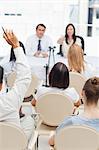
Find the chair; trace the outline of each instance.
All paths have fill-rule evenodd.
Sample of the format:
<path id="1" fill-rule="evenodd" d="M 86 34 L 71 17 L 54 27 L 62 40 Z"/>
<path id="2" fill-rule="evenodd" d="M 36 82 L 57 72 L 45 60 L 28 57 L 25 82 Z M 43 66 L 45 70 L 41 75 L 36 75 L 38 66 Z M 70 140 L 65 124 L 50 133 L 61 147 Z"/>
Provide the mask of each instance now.
<path id="1" fill-rule="evenodd" d="M 83 37 L 77 35 L 76 37 L 80 39 L 81 41 L 81 47 L 83 50 L 84 51 L 85 46 Z"/>
<path id="2" fill-rule="evenodd" d="M 62 56 L 63 58 L 62 46 L 63 45 L 59 45 L 59 52 L 57 54 Z"/>
<path id="3" fill-rule="evenodd" d="M 69 73 L 70 77 L 70 82 L 69 87 L 74 87 L 78 93 L 81 98 L 81 93 L 84 85 L 86 81 L 86 78 L 79 73 L 73 72 L 71 72 Z"/>
<path id="4" fill-rule="evenodd" d="M 40 134 L 49 134 L 51 130 L 55 130 L 56 127 L 63 121 L 66 116 L 72 115 L 74 106 L 71 99 L 67 96 L 62 94 L 56 93 L 47 93 L 43 95 L 38 98 L 36 105 L 36 109 L 37 113 L 41 114 L 40 115 L 42 120 L 41 121 L 42 123 L 38 129 Z"/>
<path id="5" fill-rule="evenodd" d="M 0 150 L 33 150 L 35 144 L 37 139 L 38 133 L 37 135 L 37 131 L 35 132 L 34 133 L 29 142 L 29 143 L 28 145 L 28 141 L 26 136 L 22 130 L 18 127 L 12 124 L 1 122 L 0 123 Z"/>
<path id="6" fill-rule="evenodd" d="M 73 125 L 72 126 L 68 126 L 60 130 L 55 136 L 55 145 L 53 149 L 58 150 L 99 150 L 99 133 L 95 130 L 87 126 Z"/>
<path id="7" fill-rule="evenodd" d="M 16 72 L 12 71 L 14 72 L 12 72 L 8 75 L 7 79 L 6 83 L 7 81 L 7 86 L 11 88 L 12 87 L 13 87 L 15 79 L 16 79 Z"/>
<path id="8" fill-rule="evenodd" d="M 85 46 L 83 37 L 77 35 L 76 38 L 79 38 L 81 42 L 81 47 L 83 50 L 84 51 Z M 59 45 L 59 52 L 56 54 L 63 56 L 62 47 L 62 45 Z M 84 55 L 86 55 L 85 52 Z"/>
<path id="9" fill-rule="evenodd" d="M 28 97 L 34 94 L 35 92 L 36 87 L 40 84 L 40 78 L 39 80 L 35 74 L 33 74 L 32 77 L 30 85 L 25 95 L 25 97 Z M 11 72 L 7 78 L 7 86 L 11 88 L 13 87 L 15 79 L 16 79 L 16 72 L 12 72 L 12 74 Z"/>

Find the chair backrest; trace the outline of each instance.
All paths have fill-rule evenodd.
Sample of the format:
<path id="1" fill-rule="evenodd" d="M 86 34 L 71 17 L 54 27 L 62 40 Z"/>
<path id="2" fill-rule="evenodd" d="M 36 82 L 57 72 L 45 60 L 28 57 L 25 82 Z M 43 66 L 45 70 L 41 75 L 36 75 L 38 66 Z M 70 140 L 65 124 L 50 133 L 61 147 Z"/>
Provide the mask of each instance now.
<path id="1" fill-rule="evenodd" d="M 6 123 L 0 122 L 0 150 L 24 150 L 26 149 L 28 140 L 27 140 L 26 136 L 22 130 L 14 125 Z"/>
<path id="2" fill-rule="evenodd" d="M 71 99 L 67 96 L 62 94 L 56 93 L 47 93 L 43 95 L 38 98 L 36 105 L 37 112 L 40 113 L 41 116 L 44 123 L 50 126 L 58 126 L 59 124 L 60 123 L 61 123 L 66 116 L 72 115 L 73 111 L 73 108 L 74 106 Z"/>
<path id="3" fill-rule="evenodd" d="M 14 82 L 16 78 L 16 71 L 15 73 L 14 71 L 10 73 L 7 78 L 7 86 L 11 88 L 14 84 Z"/>
<path id="4" fill-rule="evenodd" d="M 81 47 L 83 50 L 84 52 L 85 45 L 83 37 L 77 35 L 76 37 L 80 39 L 81 41 Z"/>
<path id="5" fill-rule="evenodd" d="M 62 47 L 62 45 L 59 45 L 59 52 L 56 54 L 63 56 Z"/>
<path id="6" fill-rule="evenodd" d="M 40 79 L 38 79 L 38 77 L 34 74 L 33 73 L 30 85 L 25 95 L 25 97 L 29 97 L 29 96 L 34 94 L 35 90 L 39 84 L 40 83 Z M 16 77 L 16 72 L 13 72 L 10 74 L 9 75 L 7 78 L 7 83 L 8 87 L 12 87 L 14 84 Z"/>
<path id="7" fill-rule="evenodd" d="M 85 45 L 83 37 L 77 35 L 76 37 L 80 39 L 81 41 L 81 47 L 83 50 L 84 52 Z M 59 45 L 59 51 L 60 52 L 56 53 L 60 55 L 63 56 L 62 47 L 62 45 Z"/>
<path id="8" fill-rule="evenodd" d="M 71 72 L 69 73 L 70 77 L 70 82 L 69 87 L 74 87 L 78 93 L 79 95 L 80 97 L 81 95 L 82 89 L 86 81 L 86 78 L 82 75 L 80 73 L 72 72 Z"/>
<path id="9" fill-rule="evenodd" d="M 58 150 L 99 150 L 99 133 L 95 130 L 87 126 L 71 125 L 73 126 L 68 126 L 60 130 L 59 133 L 56 134 L 55 139 L 55 149 Z"/>

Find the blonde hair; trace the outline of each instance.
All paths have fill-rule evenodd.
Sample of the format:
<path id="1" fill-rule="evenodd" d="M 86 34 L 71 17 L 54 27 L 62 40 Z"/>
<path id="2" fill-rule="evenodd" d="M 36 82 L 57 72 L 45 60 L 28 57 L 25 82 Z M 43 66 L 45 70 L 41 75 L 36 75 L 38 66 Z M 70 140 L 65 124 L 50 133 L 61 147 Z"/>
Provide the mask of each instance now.
<path id="1" fill-rule="evenodd" d="M 74 44 L 70 46 L 67 57 L 68 57 L 68 62 L 69 68 L 72 72 L 73 70 L 79 73 L 82 73 L 80 72 L 84 71 L 85 67 L 84 66 L 84 62 L 83 51 L 81 47 L 76 44 Z"/>

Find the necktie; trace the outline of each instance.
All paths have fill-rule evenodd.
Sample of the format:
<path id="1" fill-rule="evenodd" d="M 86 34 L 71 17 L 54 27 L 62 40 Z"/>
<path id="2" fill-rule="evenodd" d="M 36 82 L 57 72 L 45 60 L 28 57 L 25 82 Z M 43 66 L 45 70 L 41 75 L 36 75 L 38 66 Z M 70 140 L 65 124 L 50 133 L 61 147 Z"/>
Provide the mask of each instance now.
<path id="1" fill-rule="evenodd" d="M 41 40 L 38 40 L 38 48 L 37 46 L 38 49 L 36 50 L 41 51 Z"/>

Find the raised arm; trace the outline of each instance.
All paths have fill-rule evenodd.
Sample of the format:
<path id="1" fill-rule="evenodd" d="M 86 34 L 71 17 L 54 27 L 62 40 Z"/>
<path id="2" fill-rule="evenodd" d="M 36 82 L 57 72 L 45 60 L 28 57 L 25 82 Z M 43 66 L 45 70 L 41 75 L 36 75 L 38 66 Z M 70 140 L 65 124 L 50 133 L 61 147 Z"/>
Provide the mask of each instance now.
<path id="1" fill-rule="evenodd" d="M 16 74 L 17 74 L 15 82 L 13 87 L 11 91 L 6 94 L 8 100 L 8 97 L 10 102 L 11 100 L 11 104 L 17 109 L 19 109 L 22 101 L 27 90 L 29 86 L 31 79 L 31 73 L 29 65 L 28 65 L 26 57 L 21 47 L 19 47 L 19 42 L 17 38 L 12 31 L 10 31 L 6 30 L 6 35 L 4 34 L 3 36 L 7 42 L 9 44 L 14 48 L 14 52 L 16 57 Z"/>

